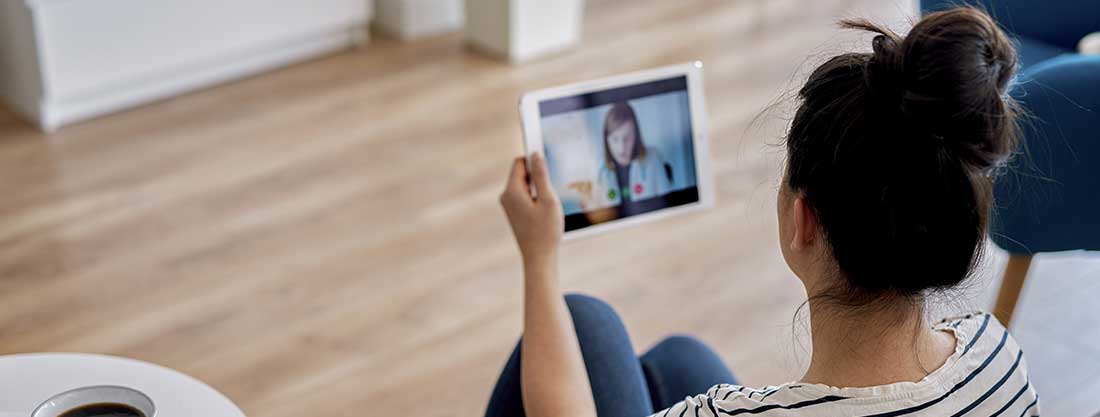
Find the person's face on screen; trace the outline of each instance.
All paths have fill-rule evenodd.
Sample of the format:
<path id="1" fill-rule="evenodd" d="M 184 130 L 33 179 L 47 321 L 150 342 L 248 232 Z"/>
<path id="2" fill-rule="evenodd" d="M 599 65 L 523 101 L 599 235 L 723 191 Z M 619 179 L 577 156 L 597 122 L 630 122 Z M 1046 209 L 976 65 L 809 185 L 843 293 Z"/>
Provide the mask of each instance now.
<path id="1" fill-rule="evenodd" d="M 633 122 L 628 122 L 618 126 L 611 131 L 607 137 L 608 145 L 611 155 L 617 164 L 624 166 L 629 164 L 633 157 L 637 139 L 635 133 L 635 126 Z"/>

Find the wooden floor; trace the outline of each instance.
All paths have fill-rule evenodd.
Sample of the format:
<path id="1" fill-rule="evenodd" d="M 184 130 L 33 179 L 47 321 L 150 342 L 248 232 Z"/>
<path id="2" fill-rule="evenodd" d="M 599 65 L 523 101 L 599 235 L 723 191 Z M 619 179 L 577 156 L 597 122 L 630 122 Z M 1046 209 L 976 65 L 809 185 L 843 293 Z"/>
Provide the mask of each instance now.
<path id="1" fill-rule="evenodd" d="M 831 52 L 870 45 L 838 34 L 832 21 L 855 13 L 901 23 L 913 6 L 872 0 L 775 1 L 757 0 L 590 0 L 580 48 L 523 66 L 512 66 L 465 51 L 458 34 L 407 43 L 378 38 L 366 47 L 42 135 L 7 112 L 0 117 L 0 352 L 83 351 L 122 355 L 159 363 L 195 376 L 227 394 L 251 416 L 398 415 L 415 403 L 418 415 L 480 415 L 496 375 L 521 330 L 519 258 L 496 200 L 511 157 L 521 152 L 516 100 L 524 90 L 701 58 L 704 62 L 719 205 L 711 210 L 571 243 L 562 251 L 564 287 L 607 299 L 620 311 L 639 351 L 671 333 L 691 333 L 714 345 L 747 384 L 775 384 L 799 376 L 805 356 L 802 326 L 791 323 L 804 294 L 780 258 L 775 237 L 774 195 L 782 149 L 776 147 L 784 122 L 781 112 L 751 123 L 762 110 L 796 85 L 800 75 Z"/>
<path id="2" fill-rule="evenodd" d="M 1042 414 L 1050 416 L 1081 417 L 1100 417 L 1100 338 L 1100 285 L 1100 252 L 1078 252 L 1040 254 L 1034 259 L 1010 328 L 1014 337 L 1025 351 L 1030 380 L 1042 397 Z M 999 274 L 1008 258 L 1001 250 L 990 251 L 989 272 Z M 977 300 L 979 305 L 990 306 L 999 283 L 992 279 L 983 300 Z M 988 281 L 979 276 L 978 282 Z"/>

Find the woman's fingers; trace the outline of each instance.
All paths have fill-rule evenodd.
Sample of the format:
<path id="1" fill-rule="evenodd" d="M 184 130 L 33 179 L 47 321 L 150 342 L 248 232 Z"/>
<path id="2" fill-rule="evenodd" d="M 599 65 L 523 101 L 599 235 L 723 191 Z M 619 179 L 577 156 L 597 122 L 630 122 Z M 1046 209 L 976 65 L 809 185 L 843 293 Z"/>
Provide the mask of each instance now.
<path id="1" fill-rule="evenodd" d="M 524 157 L 517 157 L 513 162 L 510 172 L 507 179 L 504 191 L 501 196 L 502 203 L 508 200 L 522 200 L 531 201 L 531 195 L 527 181 L 527 175 L 526 162 Z"/>
<path id="2" fill-rule="evenodd" d="M 506 184 L 506 190 L 513 189 L 518 185 L 524 183 L 526 178 L 526 165 L 524 157 L 518 157 L 513 160 L 513 162 Z"/>
<path id="3" fill-rule="evenodd" d="M 552 200 L 556 198 L 550 180 L 547 166 L 544 158 L 541 153 L 537 153 L 532 156 L 532 166 L 530 170 L 530 174 L 541 199 L 545 196 Z"/>

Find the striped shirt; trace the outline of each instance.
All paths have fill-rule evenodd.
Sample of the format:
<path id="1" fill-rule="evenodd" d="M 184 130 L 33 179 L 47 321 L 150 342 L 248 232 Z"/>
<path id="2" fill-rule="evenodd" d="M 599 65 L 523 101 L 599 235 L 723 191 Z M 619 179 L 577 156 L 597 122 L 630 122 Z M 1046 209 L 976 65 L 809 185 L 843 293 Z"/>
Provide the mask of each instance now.
<path id="1" fill-rule="evenodd" d="M 845 416 L 886 417 L 949 416 L 1030 417 L 1039 415 L 1039 399 L 1028 378 L 1027 367 L 1020 347 L 996 319 L 985 313 L 976 313 L 945 319 L 935 324 L 934 329 L 954 332 L 956 340 L 955 351 L 942 366 L 918 382 L 901 382 L 881 386 L 858 388 L 840 388 L 817 384 L 790 383 L 756 389 L 737 385 L 721 384 L 712 387 L 705 393 L 690 397 L 653 416 L 662 417 L 789 416 Z"/>

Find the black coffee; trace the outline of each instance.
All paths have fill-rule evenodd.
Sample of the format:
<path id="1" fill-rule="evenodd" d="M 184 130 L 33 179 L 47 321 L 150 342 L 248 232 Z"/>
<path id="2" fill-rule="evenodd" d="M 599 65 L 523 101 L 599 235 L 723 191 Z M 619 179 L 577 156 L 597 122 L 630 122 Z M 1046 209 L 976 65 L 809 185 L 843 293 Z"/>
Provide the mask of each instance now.
<path id="1" fill-rule="evenodd" d="M 144 413 L 127 405 L 114 403 L 99 403 L 86 405 L 66 411 L 57 417 L 147 417 Z"/>

